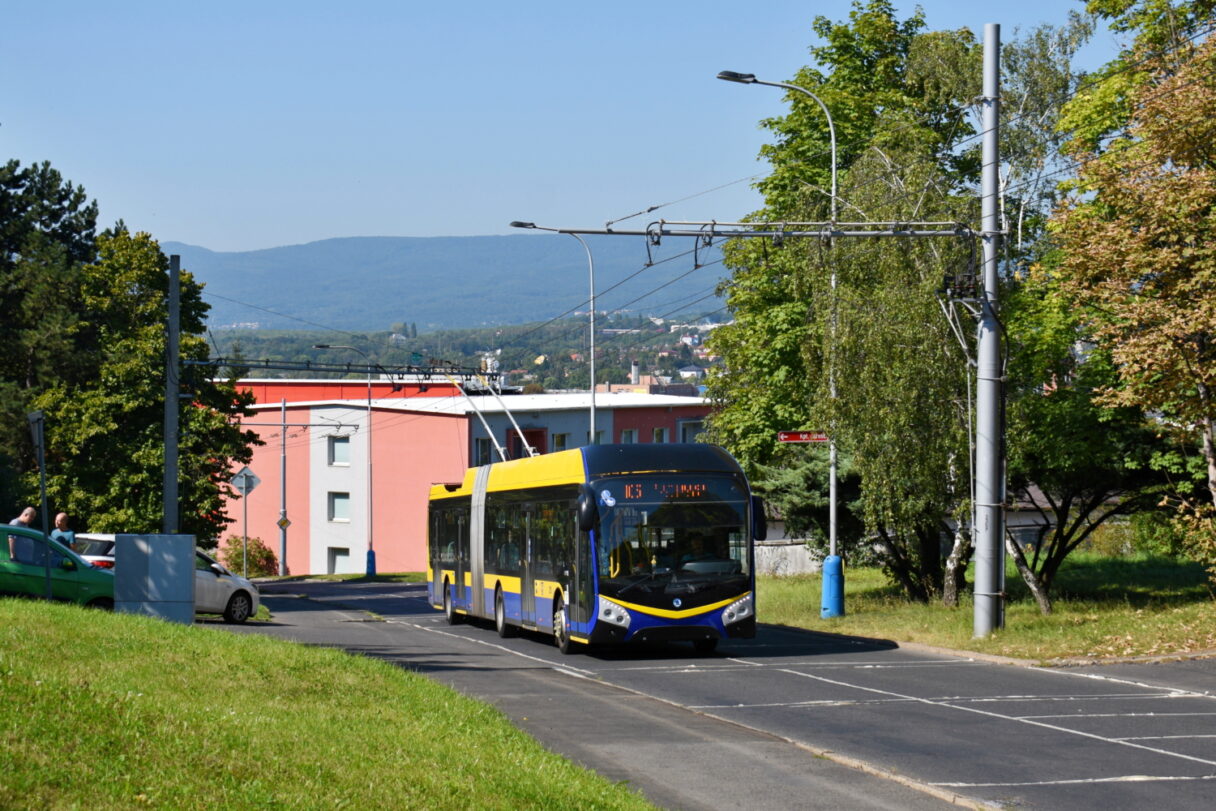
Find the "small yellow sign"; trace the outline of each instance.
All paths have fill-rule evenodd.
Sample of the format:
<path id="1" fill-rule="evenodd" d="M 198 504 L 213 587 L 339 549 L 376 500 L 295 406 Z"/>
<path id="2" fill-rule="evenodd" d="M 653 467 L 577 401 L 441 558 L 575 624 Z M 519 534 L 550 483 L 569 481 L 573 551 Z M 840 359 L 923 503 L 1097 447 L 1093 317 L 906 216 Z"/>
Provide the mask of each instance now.
<path id="1" fill-rule="evenodd" d="M 280 528 L 285 530 L 291 525 L 291 521 L 288 518 L 284 517 L 277 522 L 277 524 Z"/>

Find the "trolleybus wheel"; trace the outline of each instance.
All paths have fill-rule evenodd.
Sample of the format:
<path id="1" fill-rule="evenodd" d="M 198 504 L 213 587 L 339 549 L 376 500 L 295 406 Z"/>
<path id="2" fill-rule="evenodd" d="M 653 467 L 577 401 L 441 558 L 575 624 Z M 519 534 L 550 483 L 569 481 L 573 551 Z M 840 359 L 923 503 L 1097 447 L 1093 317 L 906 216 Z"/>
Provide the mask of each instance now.
<path id="1" fill-rule="evenodd" d="M 565 602 L 564 597 L 559 595 L 554 602 L 553 623 L 553 629 L 556 646 L 562 654 L 570 654 L 572 645 L 566 619 Z"/>
<path id="2" fill-rule="evenodd" d="M 706 655 L 713 653 L 717 646 L 718 642 L 718 638 L 709 638 L 705 639 L 698 639 L 693 641 L 694 650 L 699 654 Z"/>
<path id="3" fill-rule="evenodd" d="M 451 592 L 451 587 L 448 581 L 444 580 L 444 589 L 443 608 L 446 620 L 449 625 L 456 625 L 459 621 L 459 615 L 455 612 Z"/>
<path id="4" fill-rule="evenodd" d="M 507 623 L 505 612 L 505 604 L 501 589 L 499 586 L 495 593 L 495 624 L 498 635 L 503 638 L 514 636 L 514 628 Z"/>

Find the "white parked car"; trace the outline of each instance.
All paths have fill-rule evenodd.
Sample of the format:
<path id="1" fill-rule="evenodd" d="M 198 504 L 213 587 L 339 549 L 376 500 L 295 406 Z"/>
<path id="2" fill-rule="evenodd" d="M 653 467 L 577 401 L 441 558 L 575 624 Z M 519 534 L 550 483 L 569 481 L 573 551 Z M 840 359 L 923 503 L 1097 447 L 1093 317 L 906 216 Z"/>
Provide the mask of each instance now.
<path id="1" fill-rule="evenodd" d="M 195 568 L 195 612 L 202 614 L 220 614 L 228 623 L 242 623 L 257 613 L 260 597 L 256 584 L 231 572 L 208 555 L 196 549 Z M 74 548 L 87 561 L 98 567 L 114 570 L 115 562 L 114 550 L 115 542 L 114 535 L 98 533 L 77 533 Z"/>

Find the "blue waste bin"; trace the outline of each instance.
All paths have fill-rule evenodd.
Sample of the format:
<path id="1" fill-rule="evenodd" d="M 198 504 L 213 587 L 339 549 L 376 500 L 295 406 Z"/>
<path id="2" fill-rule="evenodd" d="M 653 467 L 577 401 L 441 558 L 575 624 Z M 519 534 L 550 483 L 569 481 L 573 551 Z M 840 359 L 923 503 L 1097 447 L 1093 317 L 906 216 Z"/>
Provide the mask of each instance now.
<path id="1" fill-rule="evenodd" d="M 824 559 L 822 569 L 823 583 L 822 587 L 821 618 L 830 618 L 844 615 L 844 587 L 843 564 L 842 558 L 837 555 L 829 555 Z"/>

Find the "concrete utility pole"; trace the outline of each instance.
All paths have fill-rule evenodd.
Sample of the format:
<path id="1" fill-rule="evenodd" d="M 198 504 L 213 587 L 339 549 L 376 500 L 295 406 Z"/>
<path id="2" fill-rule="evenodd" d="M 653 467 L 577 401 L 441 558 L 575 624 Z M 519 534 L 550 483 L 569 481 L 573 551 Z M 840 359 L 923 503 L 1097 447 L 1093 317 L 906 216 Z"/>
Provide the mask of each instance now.
<path id="1" fill-rule="evenodd" d="M 1000 26 L 986 23 L 984 36 L 983 86 L 982 199 L 983 294 L 977 333 L 977 366 L 975 504 L 976 525 L 974 529 L 975 556 L 974 637 L 984 637 L 1004 625 L 1004 485 L 1003 379 L 1000 326 L 997 316 L 998 300 L 998 262 L 1001 234 L 998 216 L 999 127 L 999 70 Z"/>
<path id="2" fill-rule="evenodd" d="M 180 255 L 171 255 L 169 273 L 164 416 L 163 534 L 177 534 L 179 523 L 178 473 L 179 396 L 180 390 L 179 355 L 180 329 Z"/>

